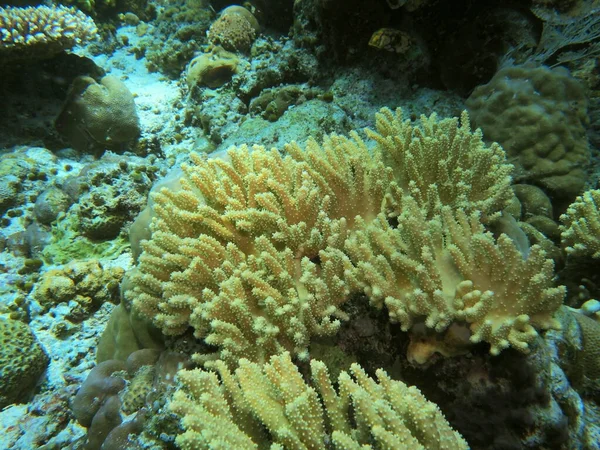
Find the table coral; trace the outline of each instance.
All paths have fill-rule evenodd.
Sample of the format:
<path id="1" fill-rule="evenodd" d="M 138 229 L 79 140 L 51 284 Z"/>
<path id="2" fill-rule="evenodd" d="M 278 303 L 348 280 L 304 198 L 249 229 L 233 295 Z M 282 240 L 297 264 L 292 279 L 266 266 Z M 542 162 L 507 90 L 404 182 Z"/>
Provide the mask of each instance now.
<path id="1" fill-rule="evenodd" d="M 97 29 L 92 19 L 76 9 L 62 6 L 33 6 L 21 8 L 7 6 L 9 7 L 0 7 L 0 57 L 10 59 L 47 57 L 96 37 Z"/>

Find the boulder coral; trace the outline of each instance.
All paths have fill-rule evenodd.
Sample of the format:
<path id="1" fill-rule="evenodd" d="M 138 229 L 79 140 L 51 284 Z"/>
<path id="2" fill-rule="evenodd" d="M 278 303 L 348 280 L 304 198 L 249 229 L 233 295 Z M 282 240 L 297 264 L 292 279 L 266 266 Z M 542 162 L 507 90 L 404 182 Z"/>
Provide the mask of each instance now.
<path id="1" fill-rule="evenodd" d="M 260 30 L 258 22 L 251 12 L 245 8 L 237 5 L 233 5 L 223 10 L 208 31 L 208 39 L 212 44 L 221 46 L 227 50 L 235 52 L 236 51 L 247 52 L 250 48 Z"/>
<path id="2" fill-rule="evenodd" d="M 103 151 L 107 148 L 118 150 L 123 145 L 136 139 L 140 133 L 140 126 L 133 95 L 122 81 L 113 76 L 105 76 L 97 82 L 93 78 L 86 76 L 76 77 L 71 86 L 63 108 L 55 122 L 56 129 L 67 138 L 71 145 L 78 151 Z"/>
<path id="3" fill-rule="evenodd" d="M 12 403 L 23 401 L 28 391 L 34 387 L 38 379 L 45 369 L 49 360 L 47 354 L 26 324 L 16 320 L 0 318 L 0 378 L 2 382 L 0 386 L 0 409 Z"/>
<path id="4" fill-rule="evenodd" d="M 497 142 L 504 148 L 510 158 L 514 158 L 520 179 L 538 185 L 555 197 L 571 200 L 582 191 L 585 178 L 585 172 L 590 156 L 586 134 L 587 112 L 587 101 L 583 87 L 565 68 L 515 66 L 501 68 L 488 83 L 475 89 L 467 101 L 467 107 L 476 125 L 482 128 L 486 139 Z"/>

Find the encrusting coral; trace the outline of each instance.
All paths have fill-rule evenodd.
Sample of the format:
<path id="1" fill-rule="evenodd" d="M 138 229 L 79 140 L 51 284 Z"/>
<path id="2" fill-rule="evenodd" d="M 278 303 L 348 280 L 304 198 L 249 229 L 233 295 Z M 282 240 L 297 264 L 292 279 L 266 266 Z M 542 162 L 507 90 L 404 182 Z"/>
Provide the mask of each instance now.
<path id="1" fill-rule="evenodd" d="M 422 118 L 420 129 L 386 109 L 377 118 L 377 131 L 367 132 L 377 144 L 373 150 L 354 132 L 349 138 L 330 136 L 320 145 L 310 139 L 305 149 L 294 143 L 285 146 L 286 157 L 258 146 L 229 149 L 226 159 L 205 159 L 193 154 L 192 164 L 184 165 L 179 189 L 162 188 L 155 193 L 150 239 L 143 243 L 137 268 L 130 278 L 132 287 L 125 294 L 133 306 L 168 335 L 182 334 L 191 326 L 196 337 L 219 348 L 219 355 L 203 355 L 200 361 L 218 357 L 234 367 L 240 358 L 265 363 L 270 356 L 289 351 L 301 359 L 307 359 L 311 337 L 334 335 L 347 317 L 343 305 L 353 294 L 364 292 L 374 307 L 387 306 L 391 320 L 399 322 L 405 331 L 419 321 L 441 333 L 455 320 L 468 323 L 471 342 L 488 342 L 494 355 L 510 345 L 526 353 L 539 330 L 559 327 L 551 317 L 562 302 L 565 288 L 553 288 L 553 263 L 538 246 L 520 250 L 506 234 L 494 239 L 481 224 L 493 220 L 510 200 L 510 169 L 499 146 L 484 147 L 480 132 L 471 132 L 466 112 L 459 127 L 457 119 Z"/>
<path id="2" fill-rule="evenodd" d="M 262 366 L 243 359 L 233 375 L 222 361 L 216 364 L 221 380 L 213 373 L 197 369 L 180 371 L 178 375 L 185 389 L 176 392 L 170 406 L 175 413 L 182 416 L 182 424 L 185 431 L 177 437 L 176 442 L 182 450 L 217 448 L 262 448 L 272 442 L 271 448 L 302 449 L 326 449 L 331 441 L 335 449 L 362 449 L 369 448 L 392 449 L 467 449 L 468 445 L 460 435 L 452 429 L 437 406 L 427 401 L 418 389 L 392 379 L 382 370 L 377 370 L 377 382 L 369 377 L 359 365 L 353 364 L 349 372 L 341 372 L 338 381 L 338 392 L 334 389 L 326 366 L 321 361 L 311 360 L 312 387 L 306 383 L 288 353 L 271 357 L 270 362 Z"/>
<path id="3" fill-rule="evenodd" d="M 20 8 L 8 6 L 0 9 L 0 56 L 6 58 L 47 57 L 87 40 L 92 39 L 97 35 L 97 29 L 93 20 L 77 9 L 61 6 L 33 6 Z"/>

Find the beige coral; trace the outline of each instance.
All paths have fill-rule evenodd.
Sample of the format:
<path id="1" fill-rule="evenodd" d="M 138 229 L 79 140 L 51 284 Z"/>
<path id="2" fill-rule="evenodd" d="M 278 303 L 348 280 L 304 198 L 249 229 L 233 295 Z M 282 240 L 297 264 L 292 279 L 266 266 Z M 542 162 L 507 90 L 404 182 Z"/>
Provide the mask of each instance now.
<path id="1" fill-rule="evenodd" d="M 477 210 L 481 212 L 485 220 L 491 220 L 505 208 L 513 196 L 511 188 L 511 174 L 513 167 L 507 163 L 504 151 L 498 144 L 484 145 L 481 130 L 472 131 L 468 114 L 464 111 L 459 122 L 457 118 L 439 120 L 435 114 L 420 117 L 419 126 L 415 126 L 409 119 L 404 119 L 402 109 L 397 109 L 395 113 L 385 107 L 376 116 L 376 130 L 367 130 L 367 135 L 379 144 L 385 165 L 393 169 L 396 186 L 392 186 L 392 193 L 387 197 L 390 202 L 388 214 L 399 215 L 401 208 L 392 199 L 407 194 L 415 198 L 428 217 L 438 213 L 441 206 L 445 205 L 468 212 Z"/>
<path id="2" fill-rule="evenodd" d="M 176 189 L 161 188 L 154 196 L 150 239 L 142 244 L 143 251 L 126 296 L 137 309 L 168 335 L 182 334 L 191 326 L 196 337 L 219 348 L 218 357 L 235 366 L 241 357 L 260 363 L 286 350 L 306 360 L 311 337 L 333 335 L 347 316 L 342 307 L 353 293 L 364 292 L 376 308 L 387 306 L 391 318 L 407 330 L 420 321 L 441 333 L 455 320 L 469 324 L 473 342 L 488 341 L 494 354 L 511 345 L 525 353 L 540 329 L 557 327 L 551 316 L 562 300 L 563 288 L 553 288 L 553 265 L 538 247 L 518 249 L 506 235 L 496 240 L 485 232 L 481 217 L 491 221 L 511 198 L 509 167 L 499 146 L 484 147 L 480 132 L 471 132 L 466 113 L 459 127 L 458 121 L 422 117 L 420 130 L 387 109 L 378 116 L 377 132 L 369 132 L 378 145 L 373 151 L 355 132 L 350 137 L 330 136 L 320 145 L 311 139 L 304 150 L 295 143 L 286 146 L 287 157 L 260 147 L 230 149 L 226 159 L 206 159 L 194 154 Z"/>
<path id="3" fill-rule="evenodd" d="M 258 22 L 251 12 L 243 7 L 237 5 L 233 5 L 223 10 L 220 15 L 212 24 L 208 32 L 208 39 L 212 44 L 221 46 L 225 49 L 231 51 L 248 51 L 253 43 L 260 28 Z"/>
<path id="4" fill-rule="evenodd" d="M 118 287 L 124 273 L 123 269 L 119 267 L 104 268 L 96 259 L 87 261 L 75 261 L 59 269 L 53 269 L 43 274 L 33 292 L 33 296 L 45 309 L 62 302 L 76 301 L 87 310 L 95 306 L 97 307 L 103 303 L 117 300 L 118 294 Z"/>
<path id="5" fill-rule="evenodd" d="M 358 215 L 368 220 L 379 212 L 390 177 L 389 170 L 360 143 L 350 146 L 347 140 L 333 136 L 321 146 L 310 140 L 305 151 L 295 144 L 286 147 L 290 155 L 283 159 L 277 151 L 256 147 L 251 151 L 246 146 L 228 151 L 229 162 L 218 159 L 205 160 L 196 154 L 192 158 L 194 164 L 183 166 L 182 190 L 174 191 L 164 188 L 154 196 L 155 210 L 152 239 L 143 245 L 144 252 L 139 259 L 138 273 L 132 277 L 134 305 L 167 334 L 181 334 L 190 324 L 195 330 L 196 336 L 221 347 L 220 357 L 228 361 L 237 361 L 241 356 L 258 361 L 287 349 L 305 358 L 310 336 L 335 334 L 346 314 L 338 308 L 347 298 L 349 292 L 343 281 L 344 263 L 343 244 Z"/>
<path id="6" fill-rule="evenodd" d="M 553 287 L 553 263 L 539 246 L 534 246 L 524 255 L 508 236 L 502 235 L 496 240 L 484 228 L 476 211 L 468 215 L 462 210 L 454 211 L 449 207 L 443 207 L 439 215 L 428 221 L 415 199 L 405 198 L 396 228 L 391 227 L 384 217 L 367 226 L 359 227 L 346 245 L 348 257 L 357 264 L 352 278 L 346 277 L 352 286 L 360 286 L 375 307 L 387 306 L 392 321 L 400 323 L 404 331 L 422 321 L 430 328 L 442 333 L 454 322 L 466 322 L 471 330 L 471 342 L 488 342 L 491 346 L 491 353 L 496 354 L 510 346 L 527 353 L 539 329 L 560 328 L 553 314 L 562 303 L 565 293 L 564 287 Z"/>
<path id="7" fill-rule="evenodd" d="M 580 256 L 590 256 L 594 258 L 600 258 L 600 190 L 590 190 L 577 197 L 564 214 L 560 216 L 561 224 L 560 228 L 563 246 L 569 255 Z"/>
<path id="8" fill-rule="evenodd" d="M 13 58 L 20 57 L 46 57 L 96 37 L 97 29 L 92 19 L 76 9 L 71 7 L 57 6 L 50 6 L 11 7 L 0 7 L 0 56 Z"/>
<path id="9" fill-rule="evenodd" d="M 392 379 L 382 370 L 377 370 L 377 382 L 369 377 L 359 365 L 353 364 L 349 372 L 341 372 L 338 382 L 338 393 L 334 388 L 325 365 L 319 361 L 311 360 L 312 386 L 306 383 L 288 353 L 273 357 L 262 366 L 243 359 L 233 375 L 223 362 L 216 364 L 220 379 L 213 373 L 198 369 L 180 371 L 178 375 L 185 389 L 175 392 L 170 408 L 182 417 L 183 433 L 178 436 L 176 442 L 183 450 L 217 448 L 264 448 L 272 442 L 271 448 L 300 449 L 327 449 L 330 441 L 337 450 L 370 448 L 391 449 L 465 449 L 469 447 L 460 435 L 452 429 L 437 406 L 427 401 L 418 389 Z"/>

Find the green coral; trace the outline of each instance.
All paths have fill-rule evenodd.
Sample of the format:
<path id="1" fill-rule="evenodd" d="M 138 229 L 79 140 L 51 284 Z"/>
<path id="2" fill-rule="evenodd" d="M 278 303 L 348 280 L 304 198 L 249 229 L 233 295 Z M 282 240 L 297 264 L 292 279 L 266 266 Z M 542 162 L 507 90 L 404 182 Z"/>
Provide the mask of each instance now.
<path id="1" fill-rule="evenodd" d="M 79 259 L 83 260 L 95 258 L 98 259 L 113 259 L 120 255 L 129 248 L 129 244 L 126 239 L 120 236 L 111 241 L 101 242 L 95 242 L 87 238 L 80 235 L 77 230 L 77 218 L 73 216 L 68 216 L 62 215 L 52 227 L 52 238 L 50 244 L 44 247 L 42 254 L 42 258 L 46 264 L 65 264 L 73 260 Z"/>

